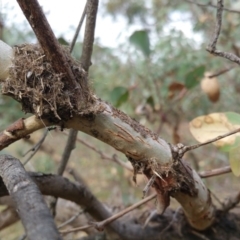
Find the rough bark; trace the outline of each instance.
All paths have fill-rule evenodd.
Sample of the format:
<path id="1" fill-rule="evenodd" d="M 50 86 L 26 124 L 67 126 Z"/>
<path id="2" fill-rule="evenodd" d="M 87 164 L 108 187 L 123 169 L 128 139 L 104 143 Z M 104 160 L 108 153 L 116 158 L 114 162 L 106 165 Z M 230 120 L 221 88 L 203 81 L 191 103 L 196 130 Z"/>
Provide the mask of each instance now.
<path id="1" fill-rule="evenodd" d="M 189 222 L 195 229 L 202 230 L 211 226 L 214 220 L 214 209 L 208 189 L 204 185 L 197 173 L 181 161 L 174 159 L 172 155 L 171 149 L 168 143 L 146 128 L 122 112 L 112 107 L 108 104 L 92 96 L 95 100 L 90 112 L 87 114 L 75 115 L 69 120 L 61 123 L 61 127 L 72 128 L 76 130 L 82 131 L 106 143 L 125 154 L 133 165 L 135 175 L 140 172 L 144 173 L 150 180 L 154 175 L 156 178 L 153 185 L 158 193 L 158 203 L 157 207 L 159 212 L 163 212 L 169 204 L 170 196 L 174 197 L 182 204 L 185 213 L 188 218 Z M 21 138 L 27 136 L 23 133 L 29 134 L 38 129 L 52 124 L 44 119 L 39 119 L 35 117 L 30 117 L 29 119 L 23 120 L 12 132 L 11 128 L 4 131 L 0 136 L 0 149 Z"/>
<path id="2" fill-rule="evenodd" d="M 70 85 L 73 89 L 78 90 L 75 92 L 82 96 L 83 90 L 81 93 L 79 84 L 76 79 L 72 71 L 71 66 L 65 54 L 63 53 L 59 43 L 58 43 L 56 38 L 43 12 L 41 7 L 38 2 L 39 1 L 34 0 L 30 1 L 26 0 L 19 0 L 17 1 L 26 17 L 30 23 L 41 45 L 44 49 L 48 59 L 49 59 L 56 73 L 62 73 L 67 75 Z"/>
<path id="3" fill-rule="evenodd" d="M 29 239 L 34 240 L 57 240 L 61 238 L 57 230 L 51 215 L 47 207 L 41 194 L 36 185 L 29 176 L 21 164 L 17 159 L 12 157 L 8 155 L 0 155 L 0 175 L 11 197 L 12 198 L 25 229 L 27 235 Z"/>
<path id="4" fill-rule="evenodd" d="M 178 211 L 175 212 L 169 209 L 162 215 L 155 214 L 149 223 L 144 229 L 143 225 L 145 220 L 141 219 L 140 215 L 134 215 L 126 216 L 126 218 L 117 220 L 105 228 L 107 231 L 96 236 L 104 235 L 107 234 L 109 239 L 116 240 L 114 239 L 135 240 L 176 240 L 183 239 L 187 240 L 198 239 L 224 240 L 229 239 L 238 239 L 240 232 L 239 226 L 240 220 L 239 216 L 232 213 L 217 212 L 217 220 L 212 227 L 207 230 L 200 232 L 194 231 L 188 224 L 182 212 Z M 110 212 L 106 209 L 104 205 L 98 201 L 95 197 L 84 185 L 73 183 L 63 177 L 49 174 L 33 173 L 28 173 L 37 185 L 43 194 L 58 197 L 75 202 L 88 212 L 94 218 L 99 221 L 104 219 L 110 216 Z M 1 178 L 0 181 L 0 197 L 9 194 Z M 108 235 L 109 232 L 119 233 L 112 235 L 113 234 Z"/>

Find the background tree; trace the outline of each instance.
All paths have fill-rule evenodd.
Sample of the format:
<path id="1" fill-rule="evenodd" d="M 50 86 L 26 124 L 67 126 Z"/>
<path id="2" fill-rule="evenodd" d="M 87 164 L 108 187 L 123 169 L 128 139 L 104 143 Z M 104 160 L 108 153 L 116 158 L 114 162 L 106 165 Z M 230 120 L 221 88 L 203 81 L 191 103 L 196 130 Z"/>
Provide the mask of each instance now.
<path id="1" fill-rule="evenodd" d="M 213 82 L 211 92 L 207 91 L 202 82 L 203 93 L 199 94 L 199 83 L 205 72 L 210 71 L 214 76 L 226 73 L 218 79 L 231 74 L 237 74 L 237 69 L 233 69 L 229 62 L 216 58 L 205 61 L 210 55 L 201 48 L 201 44 L 206 47 L 205 35 L 209 35 L 213 28 L 205 30 L 204 25 L 215 19 L 212 14 L 217 10 L 212 4 L 200 4 L 200 6 L 177 2 L 169 4 L 152 1 L 150 9 L 144 2 L 131 3 L 114 1 L 115 3 L 105 2 L 106 9 L 116 17 L 118 13 L 128 16 L 129 25 L 137 22 L 142 25 L 141 29 L 133 32 L 129 38 L 129 43 L 123 45 L 116 51 L 99 46 L 95 46 L 95 55 L 93 55 L 93 70 L 90 76 L 93 80 L 97 95 L 121 108 L 129 114 L 136 117 L 163 137 L 174 143 L 181 141 L 190 142 L 190 138 L 181 134 L 186 132 L 186 123 L 195 116 L 217 111 L 224 111 L 229 109 L 229 102 L 225 98 L 236 89 L 236 81 L 233 76 L 232 85 L 229 87 L 229 79 L 225 83 L 228 87 L 224 89 L 224 78 L 219 88 L 219 79 L 210 80 L 209 74 L 205 76 L 205 81 Z M 169 31 L 166 27 L 165 18 L 173 18 L 177 14 L 191 18 L 191 23 L 196 25 L 195 29 L 201 33 L 201 41 L 193 44 L 178 30 Z M 195 159 L 194 163 L 197 168 L 201 168 L 213 158 L 226 160 L 226 156 L 209 147 L 213 153 L 208 151 L 207 158 L 202 151 L 195 154 L 189 153 L 188 159 Z M 100 151 L 95 147 L 89 146 L 104 158 L 112 159 L 129 169 L 129 165 L 120 161 L 115 157 L 110 157 Z M 98 137 L 86 127 L 74 125 L 73 121 L 64 125 L 74 127 Z M 160 185 L 166 182 L 166 173 L 160 172 L 157 177 Z M 224 50 L 234 52 L 234 46 L 227 46 L 221 38 L 218 46 L 224 45 Z M 160 199 L 160 212 L 165 208 L 168 202 L 166 199 Z M 161 231 L 150 233 L 158 239 L 159 234 L 166 230 L 164 225 Z M 117 167 L 121 182 L 124 174 L 121 167 Z M 135 236 L 131 237 L 131 233 L 127 232 L 128 239 L 139 238 L 135 230 Z M 201 237 L 195 230 L 190 230 L 190 235 Z M 226 11 L 230 19 L 234 19 L 232 12 Z M 68 149 L 72 149 L 72 141 L 68 140 Z M 66 158 L 62 156 L 62 162 L 59 166 L 64 166 Z M 219 166 L 218 161 L 211 163 L 212 167 Z M 125 196 L 133 191 L 123 189 Z M 237 98 L 231 94 L 231 99 L 237 102 Z M 170 223 L 166 226 L 168 230 L 174 224 Z M 151 221 L 155 215 L 151 216 L 145 222 Z M 151 228 L 144 232 L 149 236 Z M 224 97 L 219 98 L 219 89 Z M 84 144 L 90 146 L 86 141 L 80 140 Z M 120 149 L 126 154 L 127 148 Z M 136 162 L 132 161 L 136 171 Z M 106 164 L 101 171 L 106 171 Z M 169 147 L 165 144 L 163 151 Z M 110 140 L 102 139 L 110 144 Z M 120 229 L 122 224 L 116 223 Z M 100 178 L 103 174 L 97 172 Z M 115 201 L 120 201 L 115 195 Z M 115 233 L 120 233 L 113 227 Z M 38 121 L 40 128 L 43 124 Z M 129 81 L 123 83 L 124 78 Z M 213 234 L 206 231 L 206 235 Z M 203 156 L 204 160 L 197 159 Z M 93 175 L 96 179 L 96 170 Z M 127 202 L 134 201 L 128 198 Z M 130 155 L 129 160 L 134 160 Z M 162 12 L 155 9 L 163 9 Z M 45 149 L 48 153 L 51 149 Z M 131 226 L 132 231 L 134 232 L 133 226 Z M 234 38 L 232 42 L 237 42 Z M 102 84 L 103 80 L 107 84 Z M 89 111 L 84 113 L 89 115 Z M 117 172 L 113 170 L 113 175 Z M 229 26 L 225 29 L 230 30 Z M 213 105 L 212 101 L 217 102 Z M 82 123 L 85 120 L 81 118 Z M 43 45 L 43 49 L 47 51 Z M 104 66 L 108 71 L 104 70 Z M 141 235 L 143 239 L 145 235 Z M 180 234 L 175 232 L 173 234 Z"/>

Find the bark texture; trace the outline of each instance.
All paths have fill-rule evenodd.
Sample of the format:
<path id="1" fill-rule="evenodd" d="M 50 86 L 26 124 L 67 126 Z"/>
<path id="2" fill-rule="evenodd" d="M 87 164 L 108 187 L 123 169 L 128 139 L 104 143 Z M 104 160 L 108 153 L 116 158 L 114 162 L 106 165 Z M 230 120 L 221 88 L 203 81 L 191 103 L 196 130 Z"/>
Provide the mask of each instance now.
<path id="1" fill-rule="evenodd" d="M 32 180 L 21 164 L 17 159 L 12 157 L 8 155 L 0 155 L 0 174 L 15 205 L 19 215 L 25 228 L 28 239 L 33 240 L 60 240 L 61 238 L 57 230 L 52 217 L 37 186 Z"/>

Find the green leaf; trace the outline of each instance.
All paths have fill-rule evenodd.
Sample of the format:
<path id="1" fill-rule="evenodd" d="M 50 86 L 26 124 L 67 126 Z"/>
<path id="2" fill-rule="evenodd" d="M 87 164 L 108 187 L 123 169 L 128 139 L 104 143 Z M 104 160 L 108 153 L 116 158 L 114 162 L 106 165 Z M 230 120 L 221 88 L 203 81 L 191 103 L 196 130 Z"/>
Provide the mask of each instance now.
<path id="1" fill-rule="evenodd" d="M 190 89 L 194 87 L 199 84 L 199 80 L 204 76 L 205 68 L 205 66 L 201 65 L 203 66 L 199 66 L 194 69 L 187 74 L 185 78 L 185 86 L 189 89 Z"/>
<path id="2" fill-rule="evenodd" d="M 237 147 L 233 149 L 229 152 L 229 161 L 231 169 L 234 175 L 238 177 L 240 176 L 240 157 L 239 159 L 240 153 L 240 148 L 238 147 Z"/>
<path id="3" fill-rule="evenodd" d="M 69 43 L 62 37 L 60 37 L 59 36 L 58 41 L 61 45 L 67 45 L 68 47 Z"/>
<path id="4" fill-rule="evenodd" d="M 146 103 L 147 103 L 154 109 L 155 106 L 153 96 L 149 96 L 146 101 Z"/>
<path id="5" fill-rule="evenodd" d="M 110 94 L 110 99 L 113 105 L 117 107 L 118 107 L 122 104 L 128 100 L 129 94 L 128 89 L 120 86 L 119 87 L 115 87 Z"/>
<path id="6" fill-rule="evenodd" d="M 148 34 L 149 33 L 145 30 L 139 30 L 141 31 L 136 31 L 131 35 L 129 39 L 132 44 L 140 50 L 141 50 L 143 54 L 147 57 L 149 57 L 151 52 L 150 49 L 150 42 Z"/>
<path id="7" fill-rule="evenodd" d="M 229 144 L 223 145 L 223 146 L 219 148 L 222 152 L 229 152 L 233 149 L 239 147 L 240 147 L 240 136 L 236 136 L 235 140 L 233 144 Z"/>
<path id="8" fill-rule="evenodd" d="M 229 122 L 230 122 L 235 125 L 236 123 L 236 125 L 240 125 L 240 114 L 238 114 L 234 112 L 226 112 L 225 114 Z"/>

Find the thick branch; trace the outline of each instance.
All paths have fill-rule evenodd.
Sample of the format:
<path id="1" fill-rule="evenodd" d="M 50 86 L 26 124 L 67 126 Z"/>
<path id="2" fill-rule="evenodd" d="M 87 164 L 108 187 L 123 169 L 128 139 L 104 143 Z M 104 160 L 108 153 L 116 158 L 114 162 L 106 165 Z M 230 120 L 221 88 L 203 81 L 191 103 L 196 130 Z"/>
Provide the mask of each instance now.
<path id="1" fill-rule="evenodd" d="M 197 174 L 188 166 L 182 166 L 178 161 L 177 166 L 173 159 L 171 150 L 168 143 L 146 128 L 120 111 L 95 98 L 95 104 L 90 114 L 75 115 L 72 119 L 65 122 L 63 127 L 72 128 L 76 130 L 82 131 L 104 142 L 125 154 L 135 165 L 135 174 L 146 169 L 145 173 L 150 179 L 154 173 L 157 177 L 154 185 L 158 193 L 158 200 L 166 198 L 163 205 L 167 206 L 169 197 L 175 192 L 174 196 L 183 205 L 185 213 L 189 217 L 189 221 L 194 228 L 202 230 L 211 225 L 214 219 L 214 209 L 211 203 L 208 191 Z M 23 132 L 28 134 L 34 131 L 32 127 L 28 133 L 21 128 L 19 136 L 18 130 L 14 131 L 15 138 L 11 137 L 14 135 L 10 131 L 10 140 L 4 143 L 0 149 L 17 140 L 24 136 Z M 37 129 L 41 128 L 45 125 L 38 119 L 34 118 L 33 121 L 36 121 Z M 199 221 L 191 221 L 194 217 Z M 4 137 L 8 134 L 2 134 Z M 22 122 L 25 124 L 26 119 Z M 164 198 L 159 196 L 164 195 Z M 45 123 L 47 126 L 49 123 Z M 1 143 L 1 134 L 0 136 Z"/>
<path id="2" fill-rule="evenodd" d="M 43 194 L 57 197 L 65 199 L 76 203 L 82 207 L 87 212 L 98 221 L 103 220 L 111 216 L 110 212 L 106 208 L 104 205 L 99 202 L 96 198 L 84 185 L 80 184 L 75 184 L 71 182 L 65 178 L 61 176 L 53 175 L 49 174 L 33 173 L 28 173 L 35 182 Z M 146 226 L 144 229 L 136 220 L 132 221 L 124 221 L 116 220 L 106 227 L 106 230 L 111 232 L 118 233 L 121 239 L 130 240 L 150 240 L 157 240 L 161 239 L 162 235 L 161 230 L 157 227 Z M 8 194 L 7 190 L 4 184 L 0 178 L 0 197 L 4 196 Z M 159 221 L 159 225 L 163 228 L 166 228 L 165 222 L 169 222 L 171 220 L 171 216 L 166 215 L 166 217 L 160 217 L 168 219 L 165 221 Z M 109 238 L 112 239 L 119 239 L 119 238 Z"/>
<path id="3" fill-rule="evenodd" d="M 7 155 L 0 155 L 0 174 L 10 194 L 17 209 L 27 234 L 28 238 L 33 240 L 50 240 L 48 239 L 56 240 L 61 238 L 57 230 L 51 215 L 45 202 L 41 194 L 36 185 L 28 175 L 21 164 L 17 159 Z"/>
<path id="4" fill-rule="evenodd" d="M 4 149 L 5 148 L 9 145 L 20 139 L 29 137 L 28 136 L 28 135 L 38 130 L 48 126 L 53 125 L 46 120 L 39 119 L 35 116 L 32 116 L 26 119 L 20 119 L 18 120 L 7 128 L 7 129 L 2 132 L 0 132 L 0 150 Z"/>
<path id="5" fill-rule="evenodd" d="M 60 73 L 66 74 L 69 82 L 66 84 L 70 84 L 76 92 L 77 96 L 82 96 L 85 89 L 80 89 L 80 86 L 75 77 L 70 65 L 68 57 L 64 53 L 57 40 L 42 10 L 42 9 L 37 0 L 27 1 L 29 0 L 17 0 L 24 14 L 31 26 L 38 39 L 39 43 L 40 43 L 46 55 L 48 60 L 51 62 L 52 66 L 57 73 L 62 74 Z"/>

